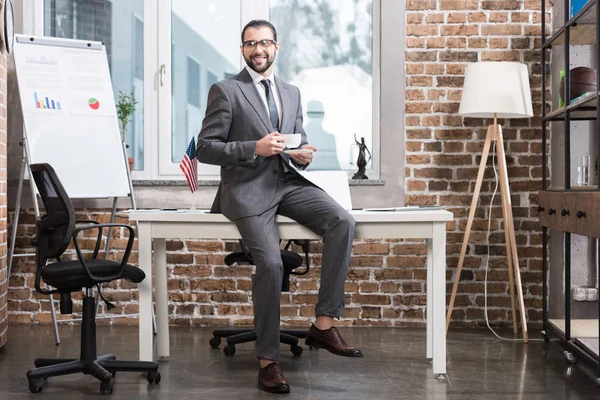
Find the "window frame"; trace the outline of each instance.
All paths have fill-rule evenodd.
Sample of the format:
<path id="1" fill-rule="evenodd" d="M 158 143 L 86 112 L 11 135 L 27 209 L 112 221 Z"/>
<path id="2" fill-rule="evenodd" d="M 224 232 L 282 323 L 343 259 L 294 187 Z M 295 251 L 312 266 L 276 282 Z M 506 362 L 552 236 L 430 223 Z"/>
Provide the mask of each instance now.
<path id="1" fill-rule="evenodd" d="M 144 128 L 144 151 L 143 170 L 132 171 L 132 180 L 137 181 L 186 181 L 179 169 L 178 162 L 171 162 L 171 110 L 172 106 L 171 47 L 173 43 L 171 35 L 171 1 L 143 0 L 144 52 L 144 108 L 143 112 Z M 383 61 L 381 52 L 383 16 L 382 3 L 389 3 L 395 0 L 373 0 L 373 69 L 372 108 L 373 112 L 372 147 L 372 169 L 367 171 L 371 180 L 382 179 L 382 157 L 381 140 L 383 125 L 381 111 L 382 83 L 381 70 Z M 44 35 L 44 8 L 46 0 L 23 0 L 24 31 L 28 25 L 36 35 Z M 270 0 L 243 0 L 240 5 L 241 9 L 240 31 L 244 21 L 255 19 L 269 19 L 270 7 Z M 219 180 L 218 167 L 200 164 L 198 174 L 200 180 Z M 349 179 L 356 171 L 347 171 Z M 243 60 L 240 53 L 240 70 Z M 161 85 L 161 70 L 163 73 Z"/>

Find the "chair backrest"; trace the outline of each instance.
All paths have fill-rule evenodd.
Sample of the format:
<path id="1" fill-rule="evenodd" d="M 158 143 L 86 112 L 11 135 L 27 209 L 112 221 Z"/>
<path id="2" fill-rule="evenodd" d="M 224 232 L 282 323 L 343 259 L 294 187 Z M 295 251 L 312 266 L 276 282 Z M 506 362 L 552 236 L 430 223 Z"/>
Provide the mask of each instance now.
<path id="1" fill-rule="evenodd" d="M 290 290 L 290 275 L 304 275 L 308 273 L 310 269 L 309 248 L 309 240 L 289 240 L 283 249 L 281 249 L 281 254 L 284 270 L 284 277 L 282 283 L 282 291 L 285 292 Z M 243 263 L 254 264 L 254 260 L 242 240 L 239 241 L 242 251 L 232 252 L 225 257 L 224 262 L 228 265 L 232 265 L 235 263 Z M 298 253 L 288 250 L 292 244 L 292 242 L 302 247 L 305 256 L 304 261 Z M 296 269 L 302 266 L 304 262 L 306 268 L 301 272 L 297 272 Z"/>
<path id="2" fill-rule="evenodd" d="M 45 262 L 46 259 L 59 257 L 68 248 L 75 226 L 76 216 L 74 208 L 65 190 L 52 167 L 48 164 L 44 163 L 30 165 L 33 177 L 45 209 L 45 213 L 39 216 L 36 220 L 37 257 L 39 262 Z"/>

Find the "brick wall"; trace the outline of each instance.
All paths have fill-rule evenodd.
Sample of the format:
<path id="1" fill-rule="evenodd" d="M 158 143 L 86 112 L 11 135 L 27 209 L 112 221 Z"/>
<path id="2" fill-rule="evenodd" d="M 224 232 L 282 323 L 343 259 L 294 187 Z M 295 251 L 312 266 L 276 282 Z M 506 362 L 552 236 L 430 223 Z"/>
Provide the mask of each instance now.
<path id="1" fill-rule="evenodd" d="M 406 136 L 407 158 L 406 162 L 407 202 L 415 204 L 428 203 L 440 204 L 455 214 L 455 222 L 448 227 L 448 267 L 453 279 L 463 238 L 485 136 L 490 121 L 457 117 L 466 63 L 480 61 L 517 61 L 526 63 L 529 67 L 534 113 L 538 117 L 541 113 L 541 0 L 505 0 L 489 1 L 467 0 L 407 0 L 407 36 L 406 67 L 407 73 Z M 511 191 L 518 253 L 528 318 L 531 322 L 541 321 L 541 275 L 542 239 L 534 208 L 537 192 L 541 187 L 541 118 L 535 117 L 531 119 L 502 121 Z M 494 175 L 489 160 L 475 217 L 452 319 L 463 325 L 480 324 L 484 322 L 484 270 L 487 258 L 487 221 L 491 196 L 494 190 Z M 498 192 L 492 212 L 488 285 L 490 320 L 506 321 L 510 319 L 510 303 L 503 224 L 501 218 L 500 196 Z M 551 16 L 547 14 L 548 28 Z M 547 1 L 547 11 L 552 5 Z"/>
<path id="2" fill-rule="evenodd" d="M 7 269 L 7 106 L 7 59 L 5 54 L 0 54 L 0 348 L 6 343 L 7 339 L 8 320 L 7 295 L 8 288 Z"/>
<path id="3" fill-rule="evenodd" d="M 519 60 L 530 65 L 535 114 L 540 115 L 540 79 L 539 72 L 540 22 L 539 1 L 408 0 L 406 16 L 406 68 L 407 72 L 406 135 L 406 199 L 409 204 L 441 204 L 455 214 L 455 221 L 448 225 L 448 290 L 458 258 L 487 123 L 480 120 L 464 120 L 457 115 L 465 63 L 481 60 Z M 349 277 L 346 286 L 346 310 L 342 321 L 344 325 L 371 326 L 424 326 L 425 306 L 426 248 L 423 240 L 386 241 L 355 241 Z M 171 323 L 185 325 L 249 325 L 252 321 L 252 306 L 250 295 L 252 266 L 224 266 L 223 259 L 227 253 L 237 248 L 236 242 L 172 240 L 167 242 Z M 540 120 L 503 121 L 522 276 L 529 319 L 535 323 L 541 321 L 541 233 L 537 227 L 534 209 L 537 191 L 541 186 L 541 161 Z M 455 325 L 471 326 L 483 324 L 483 279 L 486 248 L 487 207 L 479 207 L 477 213 L 454 314 Z M 50 322 L 47 298 L 37 295 L 33 287 L 34 260 L 21 258 L 15 266 L 10 282 L 9 318 L 11 322 Z M 489 286 L 490 321 L 496 325 L 508 324 L 510 318 L 504 240 L 500 207 L 493 210 Z M 292 278 L 291 293 L 282 294 L 282 321 L 288 325 L 306 325 L 312 318 L 317 295 L 321 244 L 314 242 L 311 255 L 312 270 L 308 275 Z M 127 315 L 137 312 L 137 288 L 125 282 L 117 282 L 106 289 L 107 298 L 118 301 L 118 307 L 110 312 L 115 316 L 114 323 L 137 323 L 136 318 Z M 20 217 L 18 248 L 24 253 L 29 246 L 29 237 L 33 232 L 33 217 L 29 210 Z M 482 203 L 489 203 L 493 188 L 490 169 L 482 191 Z M 107 219 L 107 210 L 89 210 L 80 216 Z M 131 260 L 137 263 L 137 253 L 133 252 Z M 117 240 L 117 246 L 122 247 L 125 241 Z"/>

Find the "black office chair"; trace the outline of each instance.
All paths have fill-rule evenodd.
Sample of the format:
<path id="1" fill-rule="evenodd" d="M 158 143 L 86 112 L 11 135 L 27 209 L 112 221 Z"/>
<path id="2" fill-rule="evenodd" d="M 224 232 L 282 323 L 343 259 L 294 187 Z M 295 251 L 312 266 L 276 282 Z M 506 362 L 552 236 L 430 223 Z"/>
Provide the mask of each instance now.
<path id="1" fill-rule="evenodd" d="M 134 232 L 131 226 L 122 224 L 100 224 L 94 221 L 77 220 L 74 208 L 55 172 L 49 164 L 32 164 L 31 169 L 34 180 L 45 208 L 45 213 L 36 219 L 36 234 L 32 244 L 36 247 L 36 264 L 35 287 L 38 292 L 44 294 L 60 293 L 60 310 L 62 314 L 72 314 L 72 305 L 71 293 L 84 289 L 81 335 L 81 353 L 79 359 L 35 359 L 36 368 L 27 371 L 30 392 L 36 393 L 42 390 L 47 378 L 55 376 L 79 373 L 90 374 L 101 381 L 100 390 L 101 394 L 112 393 L 114 377 L 117 371 L 147 372 L 147 382 L 159 384 L 161 377 L 155 362 L 129 361 L 117 361 L 113 354 L 96 357 L 96 342 L 95 299 L 92 292 L 94 285 L 100 290 L 100 284 L 122 278 L 139 284 L 145 277 L 144 271 L 127 264 L 134 240 Z M 102 239 L 103 227 L 124 227 L 130 234 L 123 258 L 120 263 L 106 259 L 97 259 Z M 94 250 L 91 258 L 84 259 L 77 240 L 79 232 L 96 228 L 98 234 Z M 63 261 L 60 258 L 71 243 L 71 238 L 77 255 L 77 260 Z M 50 290 L 42 289 L 41 280 L 56 289 Z M 115 307 L 102 297 L 109 309 Z M 53 263 L 46 263 L 50 259 L 58 259 Z M 76 228 L 77 223 L 87 224 Z"/>
<path id="2" fill-rule="evenodd" d="M 282 292 L 289 291 L 290 285 L 290 275 L 304 275 L 308 273 L 310 268 L 309 255 L 309 240 L 289 240 L 286 245 L 281 251 L 281 255 L 283 263 L 284 272 L 282 284 Z M 221 338 L 227 338 L 227 344 L 223 349 L 224 354 L 232 357 L 235 353 L 235 345 L 255 341 L 256 335 L 254 329 L 237 329 L 218 329 L 213 331 L 213 338 L 210 339 L 209 343 L 211 347 L 218 348 L 221 342 Z M 280 330 L 280 342 L 291 346 L 291 350 L 294 355 L 300 355 L 303 351 L 302 347 L 298 345 L 299 339 L 307 337 L 308 330 Z M 224 260 L 227 265 L 232 265 L 235 263 L 243 263 L 254 264 L 254 260 L 241 239 L 240 244 L 242 251 L 228 254 Z M 303 265 L 303 259 L 298 253 L 288 250 L 293 243 L 301 246 L 305 255 L 306 267 L 301 271 L 296 270 Z"/>

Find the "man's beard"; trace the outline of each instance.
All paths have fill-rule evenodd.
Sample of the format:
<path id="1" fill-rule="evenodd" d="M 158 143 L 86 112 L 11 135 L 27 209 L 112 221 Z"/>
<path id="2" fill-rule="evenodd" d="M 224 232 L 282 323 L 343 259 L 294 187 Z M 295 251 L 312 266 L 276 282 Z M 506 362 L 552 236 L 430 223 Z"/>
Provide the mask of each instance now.
<path id="1" fill-rule="evenodd" d="M 270 67 L 273 63 L 275 59 L 275 55 L 271 56 L 267 54 L 265 55 L 266 59 L 264 65 L 260 66 L 256 65 L 254 61 L 251 58 L 255 56 L 245 57 L 245 61 L 248 66 L 253 70 L 258 73 L 261 73 L 269 69 Z"/>

